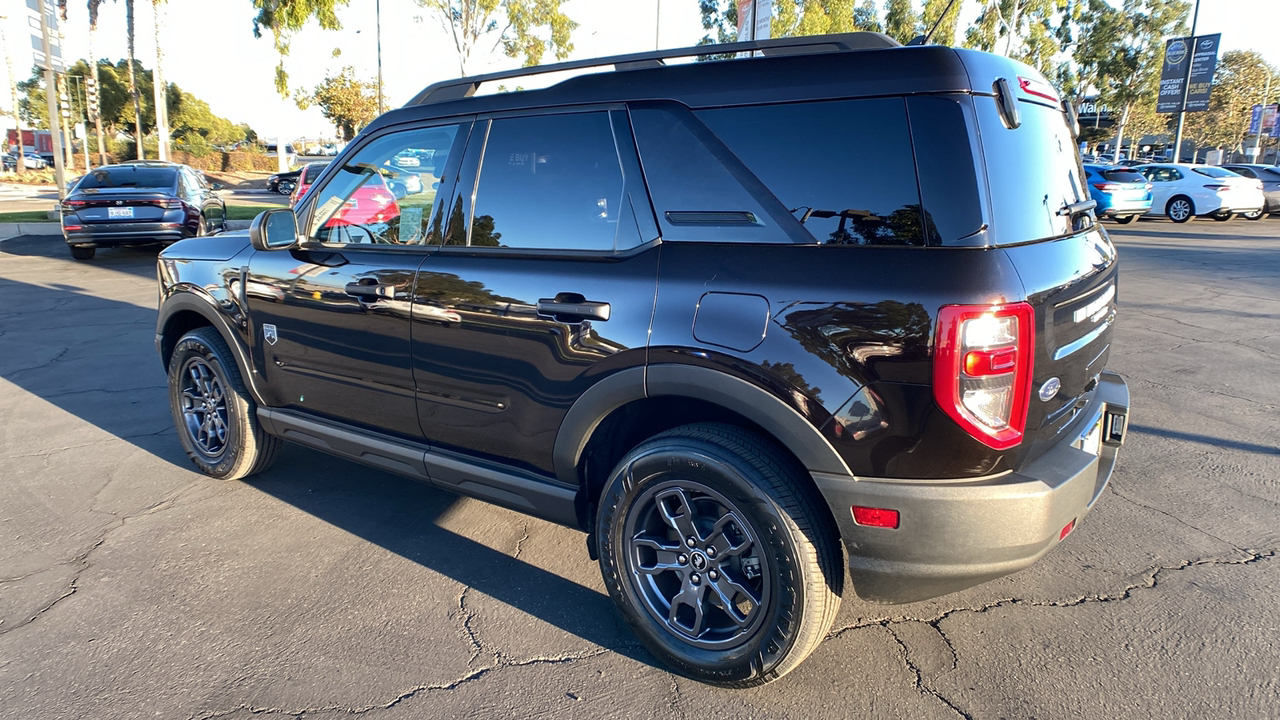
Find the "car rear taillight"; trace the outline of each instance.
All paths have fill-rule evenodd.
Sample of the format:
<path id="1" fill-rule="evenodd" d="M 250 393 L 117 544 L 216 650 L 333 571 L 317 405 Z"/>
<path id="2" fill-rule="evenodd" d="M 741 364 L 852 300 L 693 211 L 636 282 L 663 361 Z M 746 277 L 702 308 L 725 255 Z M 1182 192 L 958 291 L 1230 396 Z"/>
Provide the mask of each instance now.
<path id="1" fill-rule="evenodd" d="M 1111 183 L 1094 183 L 1093 187 L 1103 192 L 1114 192 L 1120 189 L 1119 185 Z"/>
<path id="2" fill-rule="evenodd" d="M 1020 89 L 1027 94 L 1058 102 L 1059 99 L 1053 87 L 1043 82 L 1033 79 L 1019 76 L 1018 81 Z"/>
<path id="3" fill-rule="evenodd" d="M 1007 449 L 1021 442 L 1025 426 L 1033 368 L 1034 330 L 1034 309 L 1024 301 L 1005 305 L 945 306 L 939 310 L 934 357 L 934 397 L 939 406 L 974 438 L 995 449 Z"/>
<path id="4" fill-rule="evenodd" d="M 183 207 L 183 204 L 181 200 L 177 198 L 169 198 L 165 201 L 163 206 L 167 209 L 179 209 Z"/>
<path id="5" fill-rule="evenodd" d="M 62 203 L 63 210 L 73 212 L 86 206 L 86 201 L 80 200 L 64 200 Z"/>

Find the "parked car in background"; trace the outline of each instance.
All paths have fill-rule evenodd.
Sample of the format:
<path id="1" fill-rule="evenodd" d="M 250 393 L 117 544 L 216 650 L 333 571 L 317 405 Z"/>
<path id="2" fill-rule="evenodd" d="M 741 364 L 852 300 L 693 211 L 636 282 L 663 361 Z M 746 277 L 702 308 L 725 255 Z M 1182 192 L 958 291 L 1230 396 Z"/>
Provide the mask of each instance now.
<path id="1" fill-rule="evenodd" d="M 301 169 L 287 172 L 274 174 L 268 178 L 267 187 L 268 191 L 284 195 L 291 195 L 296 187 Z"/>
<path id="2" fill-rule="evenodd" d="M 1152 184 L 1153 201 L 1150 214 L 1165 216 L 1177 223 L 1187 222 L 1195 216 L 1210 217 L 1219 221 L 1230 220 L 1237 212 L 1244 213 L 1260 209 L 1265 201 L 1256 180 L 1252 180 L 1215 166 L 1163 163 L 1144 165 L 1134 168 L 1145 176 Z"/>
<path id="3" fill-rule="evenodd" d="M 23 164 L 26 169 L 43 169 L 49 166 L 49 162 L 37 154 L 28 152 L 23 155 Z M 18 154 L 11 152 L 3 155 L 3 167 L 7 170 L 16 170 L 18 162 Z"/>
<path id="4" fill-rule="evenodd" d="M 185 165 L 151 161 L 96 167 L 76 182 L 60 205 L 62 232 L 73 257 L 80 260 L 93 259 L 97 247 L 107 247 L 174 242 L 183 238 L 204 235 L 213 230 L 224 230 L 226 219 L 225 202 L 215 193 L 221 186 L 217 184 L 209 185 L 200 173 Z"/>
<path id="5" fill-rule="evenodd" d="M 336 156 L 338 152 L 338 149 L 336 145 L 332 143 L 328 143 L 321 146 L 321 154 L 328 156 Z"/>
<path id="6" fill-rule="evenodd" d="M 1252 220 L 1258 220 L 1268 214 L 1280 213 L 1280 167 L 1270 165 L 1254 164 L 1227 164 L 1222 167 L 1244 177 L 1259 180 L 1262 184 L 1265 201 L 1265 205 L 1261 210 L 1241 213 L 1243 217 Z"/>
<path id="7" fill-rule="evenodd" d="M 294 190 L 290 195 L 290 207 L 294 206 L 305 193 L 309 187 L 320 175 L 330 163 L 311 163 L 301 168 L 298 172 Z"/>
<path id="8" fill-rule="evenodd" d="M 1098 203 L 1095 212 L 1100 217 L 1109 217 L 1120 223 L 1129 223 L 1152 208 L 1152 184 L 1140 173 L 1126 167 L 1090 164 L 1085 164 L 1084 167 L 1091 197 Z"/>

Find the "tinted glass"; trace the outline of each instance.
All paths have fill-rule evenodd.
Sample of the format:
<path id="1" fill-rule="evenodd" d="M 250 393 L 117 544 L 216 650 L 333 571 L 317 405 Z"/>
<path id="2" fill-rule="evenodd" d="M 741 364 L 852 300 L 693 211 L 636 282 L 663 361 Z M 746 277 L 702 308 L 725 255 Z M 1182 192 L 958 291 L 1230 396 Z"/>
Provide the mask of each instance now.
<path id="1" fill-rule="evenodd" d="M 920 200 L 904 100 L 895 98 L 727 108 L 700 111 L 695 113 L 797 219 L 817 241 L 857 244 L 923 244 Z M 867 148 L 875 148 L 873 161 L 868 163 Z"/>
<path id="2" fill-rule="evenodd" d="M 952 244 L 979 231 L 983 224 L 982 209 L 973 143 L 964 107 L 955 99 L 943 97 L 912 97 L 907 100 L 924 213 L 924 226 L 929 243 Z M 883 153 L 878 146 L 875 153 L 877 172 L 883 160 Z M 867 178 L 878 177 L 877 173 L 870 173 Z"/>
<path id="3" fill-rule="evenodd" d="M 1228 166 L 1228 169 L 1242 176 L 1252 178 L 1257 178 L 1258 176 L 1252 168 Z"/>
<path id="4" fill-rule="evenodd" d="M 1258 174 L 1259 178 L 1265 181 L 1270 182 L 1280 181 L 1280 170 L 1267 168 L 1260 169 Z"/>
<path id="5" fill-rule="evenodd" d="M 1076 149 L 1063 112 L 1059 109 L 1023 101 L 1018 102 L 1022 123 L 1018 128 L 1010 129 L 1003 124 L 994 97 L 974 96 L 974 105 L 982 132 L 982 142 L 992 206 L 992 226 L 997 244 L 1018 243 L 1062 235 L 1072 231 L 1070 217 L 1058 214 L 1061 208 L 1088 198 Z"/>
<path id="6" fill-rule="evenodd" d="M 444 158 L 451 154 L 460 126 L 449 125 L 396 132 L 377 138 L 346 159 L 339 172 L 329 177 L 324 185 L 309 195 L 311 212 L 308 237 L 326 243 L 363 243 L 401 245 L 416 245 L 430 242 L 428 235 L 434 226 L 432 217 L 443 164 L 437 169 L 425 167 L 400 167 L 393 159 L 408 152 L 430 151 Z M 314 182 L 323 173 L 321 168 L 305 167 L 307 181 Z"/>
<path id="7" fill-rule="evenodd" d="M 1107 180 L 1112 182 L 1123 183 L 1146 182 L 1145 176 L 1138 172 L 1130 170 L 1111 169 L 1103 171 L 1102 175 Z"/>
<path id="8" fill-rule="evenodd" d="M 667 240 L 742 242 L 792 242 L 791 238 L 774 219 L 776 215 L 795 228 L 797 239 L 809 240 L 786 210 L 719 140 L 682 106 L 636 106 L 630 112 L 637 145 L 662 235 Z M 774 203 L 773 214 L 764 207 L 765 200 Z M 755 194 L 746 188 L 753 184 L 759 186 Z"/>
<path id="9" fill-rule="evenodd" d="M 496 119 L 492 121 L 479 174 L 469 245 L 533 249 L 614 250 L 620 224 L 624 179 L 607 111 Z"/>
<path id="10" fill-rule="evenodd" d="M 1204 176 L 1214 178 L 1227 178 L 1240 177 L 1235 173 L 1221 168 L 1210 166 L 1192 168 L 1193 171 Z"/>
<path id="11" fill-rule="evenodd" d="M 158 168 L 123 166 L 98 168 L 87 174 L 76 187 L 81 190 L 96 188 L 118 188 L 127 187 L 169 189 L 175 187 L 177 172 L 175 168 Z"/>

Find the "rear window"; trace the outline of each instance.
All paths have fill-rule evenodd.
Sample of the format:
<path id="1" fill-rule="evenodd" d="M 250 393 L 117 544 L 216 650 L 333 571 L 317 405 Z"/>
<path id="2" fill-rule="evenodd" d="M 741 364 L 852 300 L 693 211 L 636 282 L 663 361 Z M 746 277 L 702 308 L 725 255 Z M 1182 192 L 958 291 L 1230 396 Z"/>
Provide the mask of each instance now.
<path id="1" fill-rule="evenodd" d="M 168 189 L 174 186 L 176 179 L 176 170 L 171 168 L 154 168 L 121 166 L 95 169 L 84 177 L 77 186 L 79 190 L 99 188 L 153 188 Z"/>
<path id="2" fill-rule="evenodd" d="M 1191 168 L 1193 171 L 1201 175 L 1212 178 L 1224 178 L 1239 177 L 1238 174 L 1224 169 L 1212 166 Z"/>
<path id="3" fill-rule="evenodd" d="M 1280 181 L 1280 170 L 1266 168 L 1257 170 L 1259 178 L 1270 182 Z"/>
<path id="4" fill-rule="evenodd" d="M 1140 173 L 1135 171 L 1124 169 L 1109 169 L 1101 172 L 1102 177 L 1108 181 L 1120 183 L 1135 183 L 1137 182 L 1146 183 L 1146 177 Z"/>
<path id="5" fill-rule="evenodd" d="M 328 166 L 327 162 L 326 164 L 313 164 L 303 167 L 300 174 L 300 182 L 305 183 L 314 183 Z"/>
<path id="6" fill-rule="evenodd" d="M 1065 206 L 1088 199 L 1075 144 L 1061 110 L 1026 101 L 1017 102 L 1022 124 L 1013 130 L 1005 126 L 993 96 L 974 96 L 974 104 L 982 134 L 982 143 L 991 200 L 993 242 L 998 245 L 1007 245 L 1060 236 L 1072 231 L 1070 218 L 1058 213 Z"/>

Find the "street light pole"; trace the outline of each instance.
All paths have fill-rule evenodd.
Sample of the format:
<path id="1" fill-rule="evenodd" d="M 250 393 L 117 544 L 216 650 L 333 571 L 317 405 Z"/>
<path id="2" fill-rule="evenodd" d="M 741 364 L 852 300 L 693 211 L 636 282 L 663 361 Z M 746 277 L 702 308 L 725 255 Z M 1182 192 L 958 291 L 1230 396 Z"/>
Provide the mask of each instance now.
<path id="1" fill-rule="evenodd" d="M 1181 148 L 1183 137 L 1185 113 L 1185 106 L 1189 88 L 1189 81 L 1195 54 L 1195 31 L 1198 18 L 1199 0 L 1196 0 L 1190 38 L 1190 52 L 1187 61 L 1186 73 L 1183 79 L 1174 148 L 1173 162 L 1180 162 L 1181 156 Z"/>
<path id="2" fill-rule="evenodd" d="M 1255 143 L 1254 162 L 1260 162 L 1262 154 L 1261 148 L 1263 131 L 1263 119 L 1265 118 L 1268 105 L 1267 104 L 1270 97 L 1270 90 L 1273 77 L 1268 66 L 1264 64 L 1264 68 L 1268 74 L 1267 80 L 1262 98 L 1258 129 L 1255 138 Z"/>

